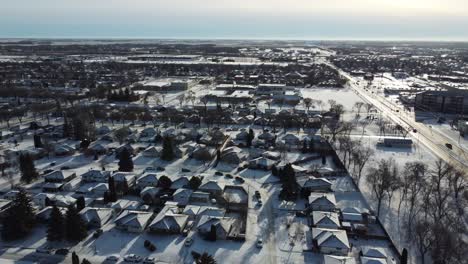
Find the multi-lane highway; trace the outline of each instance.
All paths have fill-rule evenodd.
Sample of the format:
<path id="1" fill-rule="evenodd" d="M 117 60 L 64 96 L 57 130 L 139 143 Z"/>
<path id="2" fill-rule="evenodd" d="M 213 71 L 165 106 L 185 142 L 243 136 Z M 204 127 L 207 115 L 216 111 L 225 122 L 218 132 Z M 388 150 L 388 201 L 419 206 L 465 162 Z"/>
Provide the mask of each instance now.
<path id="1" fill-rule="evenodd" d="M 398 106 L 366 90 L 357 84 L 357 80 L 349 74 L 345 72 L 328 61 L 327 64 L 340 72 L 340 74 L 349 80 L 349 86 L 365 101 L 371 104 L 386 117 L 395 123 L 399 124 L 403 127 L 411 128 L 412 136 L 429 149 L 437 156 L 447 162 L 452 164 L 462 170 L 468 171 L 468 153 L 464 148 L 455 143 L 453 139 L 442 134 L 421 123 L 415 121 L 414 116 L 403 112 L 401 108 L 397 113 Z M 446 147 L 447 142 L 452 145 L 452 150 Z"/>

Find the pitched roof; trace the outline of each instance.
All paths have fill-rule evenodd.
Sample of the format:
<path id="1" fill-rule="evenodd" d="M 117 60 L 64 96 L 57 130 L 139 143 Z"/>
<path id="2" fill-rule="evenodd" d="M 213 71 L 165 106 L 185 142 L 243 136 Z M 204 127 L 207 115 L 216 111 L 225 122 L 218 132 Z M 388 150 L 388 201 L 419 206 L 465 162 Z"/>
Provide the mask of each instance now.
<path id="1" fill-rule="evenodd" d="M 321 228 L 312 228 L 312 233 L 313 239 L 317 241 L 318 246 L 322 247 L 339 248 L 345 248 L 349 249 L 350 247 L 346 231 L 342 230 L 329 229 Z"/>

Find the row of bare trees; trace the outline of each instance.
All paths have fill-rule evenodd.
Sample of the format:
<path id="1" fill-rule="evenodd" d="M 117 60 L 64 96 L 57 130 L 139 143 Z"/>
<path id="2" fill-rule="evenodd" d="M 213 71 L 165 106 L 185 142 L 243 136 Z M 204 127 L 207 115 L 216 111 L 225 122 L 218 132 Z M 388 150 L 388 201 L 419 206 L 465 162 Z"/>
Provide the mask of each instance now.
<path id="1" fill-rule="evenodd" d="M 373 195 L 377 201 L 377 215 L 380 216 L 382 204 L 387 199 L 390 208 L 392 201 L 397 203 L 398 228 L 403 227 L 404 235 L 407 242 L 415 246 L 419 254 L 421 263 L 426 263 L 427 255 L 431 257 L 433 264 L 466 263 L 467 255 L 467 242 L 462 238 L 467 235 L 466 214 L 466 207 L 468 203 L 467 173 L 458 169 L 440 159 L 431 167 L 420 161 L 406 163 L 402 170 L 393 159 L 382 159 L 374 166 L 369 168 L 365 179 Z"/>

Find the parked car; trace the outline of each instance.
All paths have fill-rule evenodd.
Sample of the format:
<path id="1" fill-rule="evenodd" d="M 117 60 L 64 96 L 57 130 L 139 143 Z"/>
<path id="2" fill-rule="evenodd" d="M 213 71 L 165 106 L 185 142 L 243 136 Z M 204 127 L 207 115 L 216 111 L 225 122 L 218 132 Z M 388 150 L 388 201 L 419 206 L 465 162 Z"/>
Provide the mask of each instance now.
<path id="1" fill-rule="evenodd" d="M 241 183 L 244 183 L 246 181 L 244 179 L 238 176 L 236 176 L 235 179 Z"/>
<path id="2" fill-rule="evenodd" d="M 118 256 L 110 255 L 112 256 L 107 256 L 105 260 L 105 262 L 110 262 L 114 263 L 112 262 L 117 262 L 119 261 L 119 257 Z"/>
<path id="3" fill-rule="evenodd" d="M 52 254 L 53 252 L 53 250 L 49 248 L 37 248 L 36 251 L 37 253 L 48 254 Z"/>
<path id="4" fill-rule="evenodd" d="M 255 191 L 255 197 L 259 199 L 261 198 L 261 195 L 259 191 L 257 191 L 259 190 Z"/>
<path id="5" fill-rule="evenodd" d="M 224 174 L 222 172 L 216 171 L 214 174 L 217 176 L 221 176 Z"/>
<path id="6" fill-rule="evenodd" d="M 124 259 L 127 263 L 128 262 L 138 263 L 142 261 L 142 257 L 134 254 L 129 254 L 131 255 L 126 255 Z"/>
<path id="7" fill-rule="evenodd" d="M 453 144 L 447 143 L 445 145 L 448 149 L 452 150 L 453 146 L 451 145 Z"/>
<path id="8" fill-rule="evenodd" d="M 155 258 L 147 257 L 143 260 L 143 263 L 146 264 L 154 264 L 156 262 Z"/>
<path id="9" fill-rule="evenodd" d="M 57 255 L 61 255 L 66 256 L 69 252 L 69 250 L 65 248 L 62 248 L 55 251 L 56 256 Z"/>
<path id="10" fill-rule="evenodd" d="M 149 240 L 145 240 L 144 243 L 144 247 L 150 251 L 152 252 L 156 250 L 156 246 L 151 242 Z"/>
<path id="11" fill-rule="evenodd" d="M 263 240 L 260 238 L 259 238 L 256 243 L 256 247 L 258 248 L 262 248 L 263 246 Z"/>
<path id="12" fill-rule="evenodd" d="M 184 246 L 189 247 L 193 244 L 193 239 L 191 238 L 187 238 L 184 243 Z"/>
<path id="13" fill-rule="evenodd" d="M 231 179 L 235 178 L 230 174 L 226 174 L 225 177 Z"/>
<path id="14" fill-rule="evenodd" d="M 261 199 L 260 198 L 257 202 L 257 204 L 260 208 L 263 204 L 263 203 Z"/>

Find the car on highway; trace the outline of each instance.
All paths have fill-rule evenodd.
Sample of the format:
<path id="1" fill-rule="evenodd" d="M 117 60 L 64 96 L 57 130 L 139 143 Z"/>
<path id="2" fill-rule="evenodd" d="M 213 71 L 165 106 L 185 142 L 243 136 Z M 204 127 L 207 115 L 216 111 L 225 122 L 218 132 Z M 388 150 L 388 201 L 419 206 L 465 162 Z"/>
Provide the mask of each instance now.
<path id="1" fill-rule="evenodd" d="M 448 149 L 452 150 L 453 148 L 452 144 L 448 143 L 445 144 L 445 145 Z"/>

